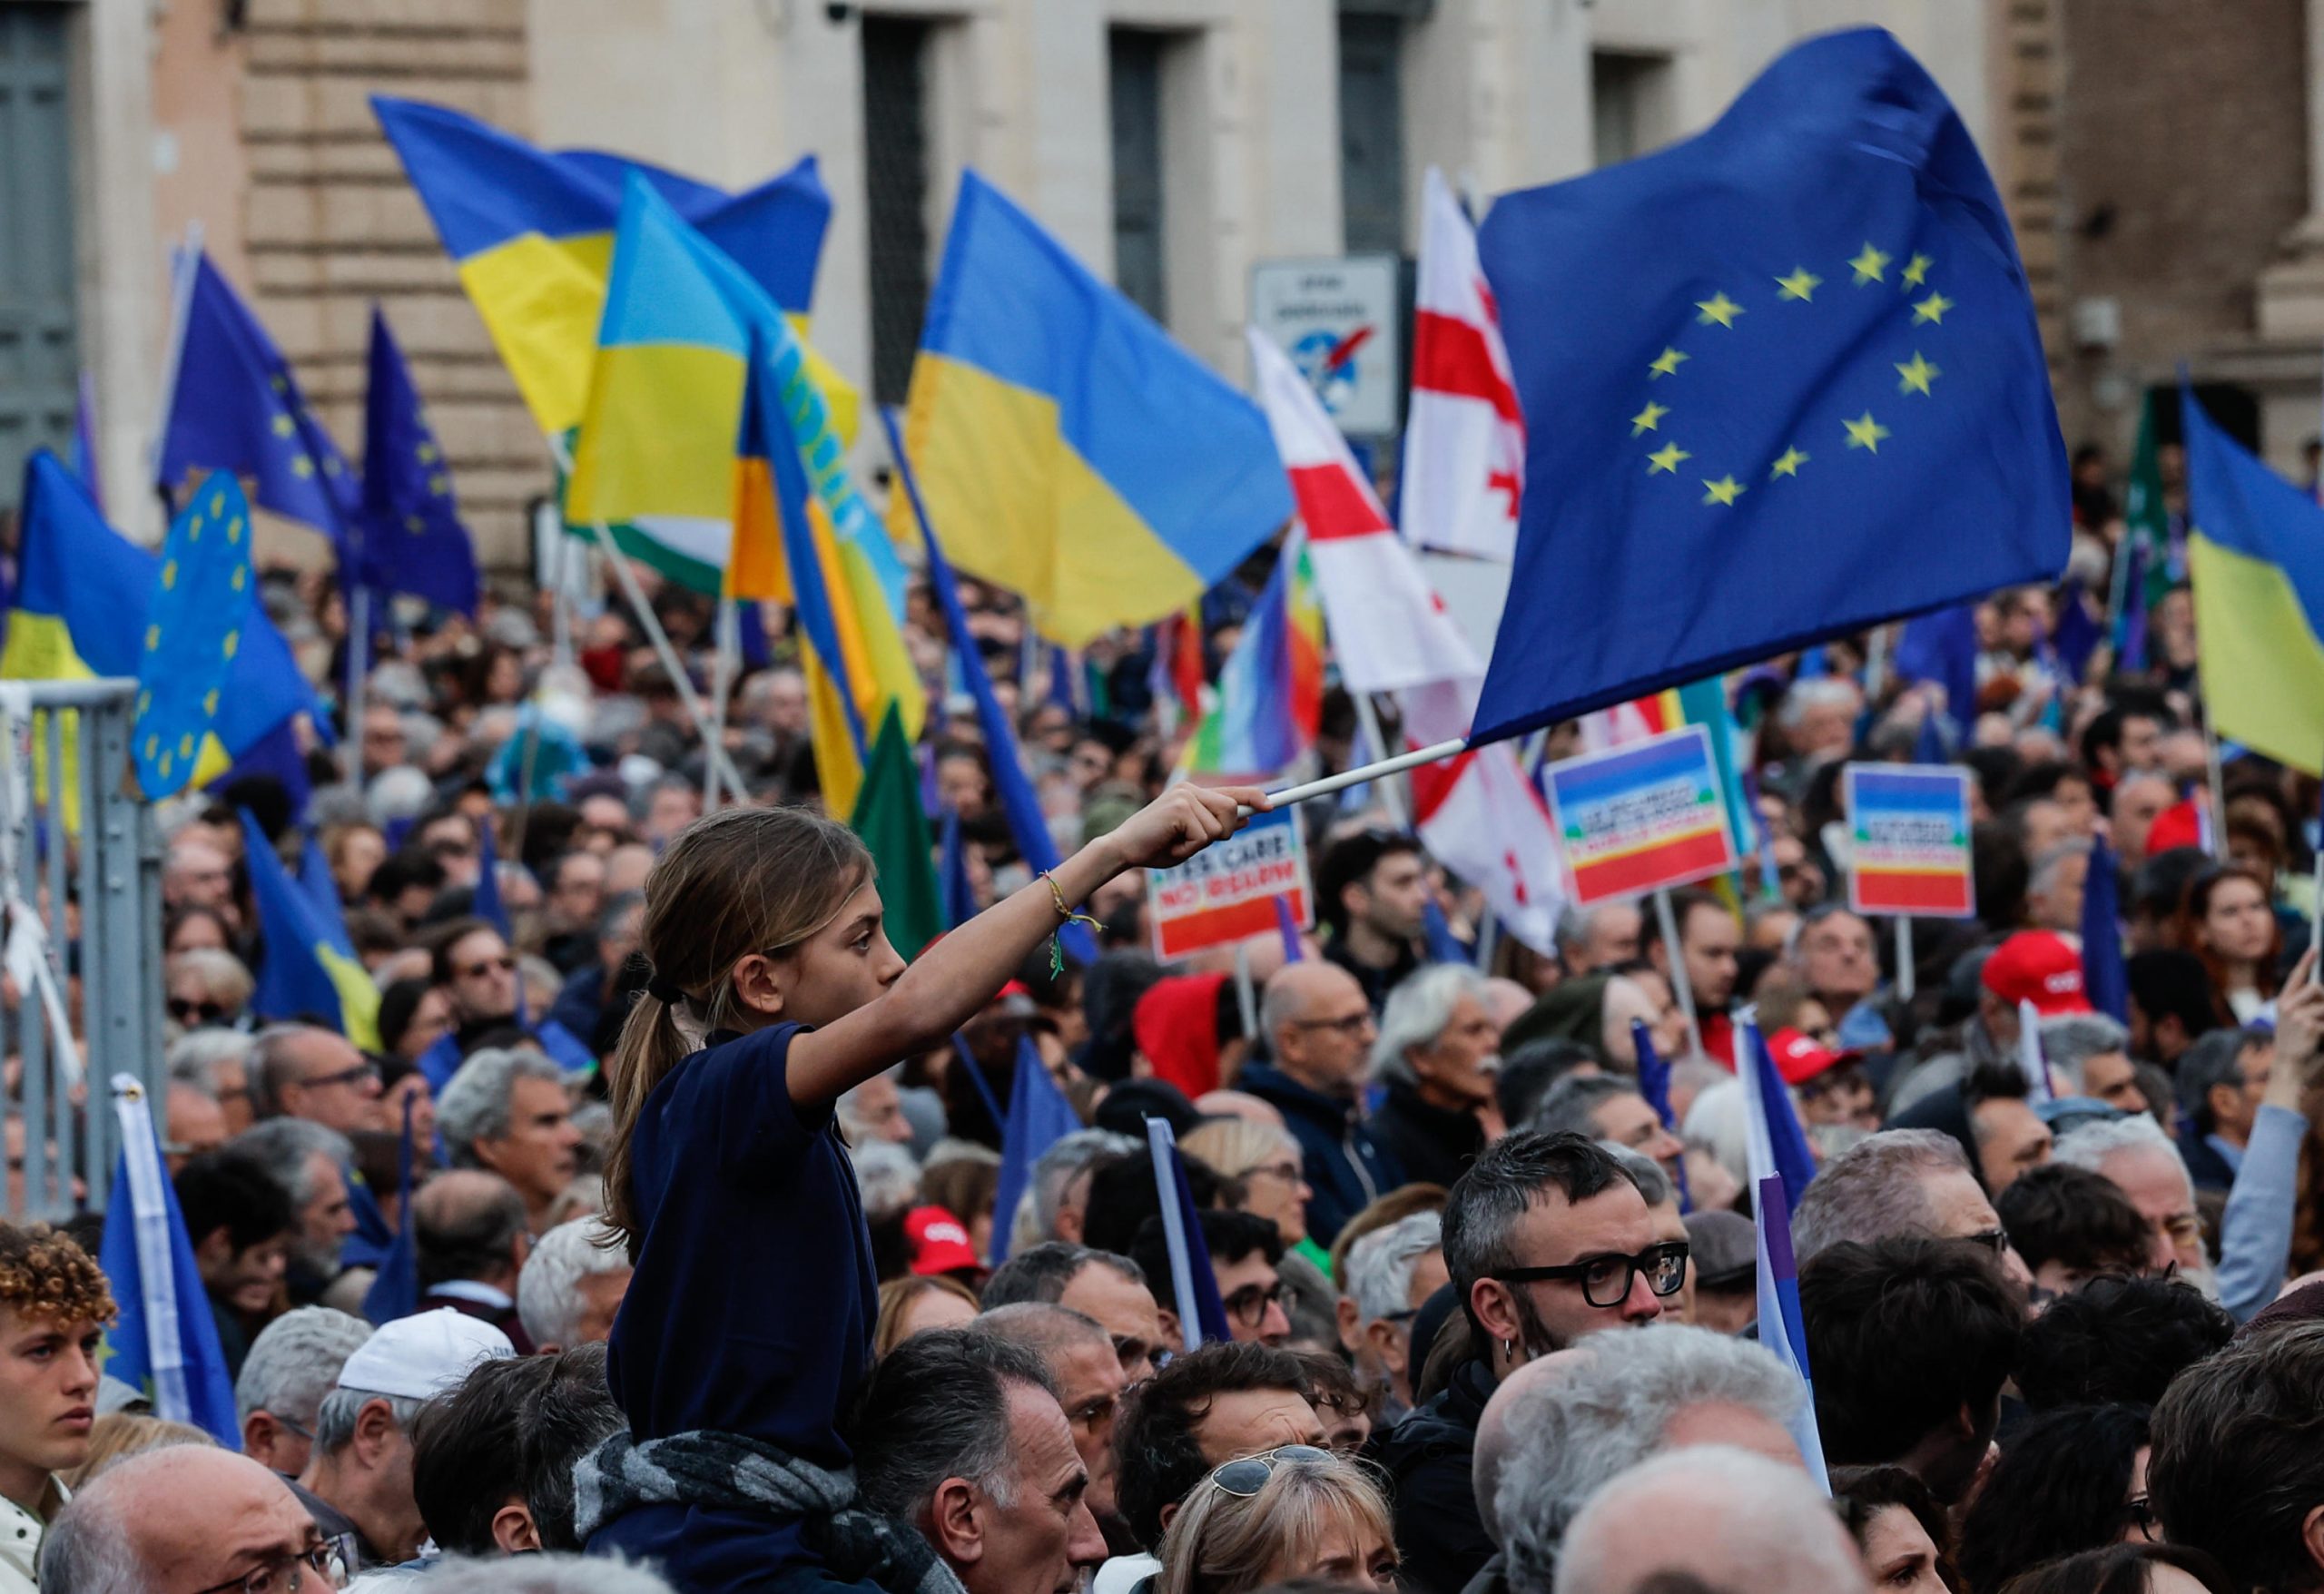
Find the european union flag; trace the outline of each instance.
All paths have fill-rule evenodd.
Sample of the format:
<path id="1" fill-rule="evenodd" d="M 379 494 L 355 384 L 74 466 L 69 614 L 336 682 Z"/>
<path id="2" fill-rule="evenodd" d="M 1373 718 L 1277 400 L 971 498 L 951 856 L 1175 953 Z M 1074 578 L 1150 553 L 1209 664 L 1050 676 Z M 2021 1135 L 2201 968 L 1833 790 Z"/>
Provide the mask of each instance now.
<path id="1" fill-rule="evenodd" d="M 447 461 L 420 407 L 419 394 L 383 315 L 374 307 L 370 336 L 363 477 L 358 521 L 362 534 L 358 566 L 363 582 L 377 590 L 410 595 L 471 615 L 478 606 L 478 579 L 473 545 L 453 500 Z"/>
<path id="2" fill-rule="evenodd" d="M 2032 304 L 2002 204 L 1960 119 L 1929 76 L 1886 32 L 1862 29 L 1809 40 L 1778 59 L 1709 132 L 1655 155 L 1498 202 L 1479 241 L 1530 428 L 1525 491 L 1512 588 L 1475 722 L 1474 741 L 1491 741 L 2011 585 L 2054 576 L 2068 555 L 2068 474 Z"/>
<path id="3" fill-rule="evenodd" d="M 196 469 L 227 469 L 250 484 L 251 499 L 263 507 L 311 526 L 343 550 L 355 504 L 355 480 L 335 444 L 306 405 L 288 363 L 263 328 L 204 253 L 179 265 L 192 275 L 182 330 L 178 365 L 158 462 L 159 485 L 170 492 Z"/>

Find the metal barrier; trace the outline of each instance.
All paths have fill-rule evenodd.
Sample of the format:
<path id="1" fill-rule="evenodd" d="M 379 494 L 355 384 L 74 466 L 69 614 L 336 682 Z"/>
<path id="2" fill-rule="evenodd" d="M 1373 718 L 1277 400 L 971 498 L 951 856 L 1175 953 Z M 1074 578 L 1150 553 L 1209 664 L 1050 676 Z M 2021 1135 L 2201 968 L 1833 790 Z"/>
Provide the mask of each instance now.
<path id="1" fill-rule="evenodd" d="M 37 911 L 57 982 L 83 1030 L 77 1076 L 40 995 L 19 978 L 12 1028 L 20 1068 L 8 1100 L 6 1207 L 9 1217 L 58 1219 L 106 1205 L 117 1135 L 108 1080 L 125 1072 L 144 1084 L 160 1122 L 164 1081 L 161 930 L 161 849 L 150 803 L 131 792 L 128 771 L 136 684 L 127 679 L 25 682 L 31 707 L 28 750 L 20 727 L 0 747 L 0 756 L 19 767 L 0 772 L 0 845 L 13 853 L 16 873 L 12 899 Z"/>

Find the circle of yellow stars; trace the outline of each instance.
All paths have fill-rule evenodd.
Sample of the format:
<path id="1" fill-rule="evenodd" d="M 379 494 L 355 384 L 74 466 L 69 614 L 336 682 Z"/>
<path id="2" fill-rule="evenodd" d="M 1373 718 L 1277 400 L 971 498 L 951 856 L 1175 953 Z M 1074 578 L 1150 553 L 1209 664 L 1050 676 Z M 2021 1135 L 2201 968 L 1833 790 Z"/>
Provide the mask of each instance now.
<path id="1" fill-rule="evenodd" d="M 1927 253 L 1913 251 L 1899 264 L 1896 256 L 1867 241 L 1855 256 L 1845 262 L 1850 286 L 1858 290 L 1894 283 L 1912 305 L 1911 327 L 1940 329 L 1955 304 L 1928 280 L 1935 259 Z M 1681 479 L 1680 467 L 1695 457 L 1664 431 L 1663 423 L 1673 413 L 1671 406 L 1650 398 L 1629 421 L 1634 440 L 1652 436 L 1659 446 L 1645 455 L 1647 474 Z M 1894 362 L 1899 399 L 1934 397 L 1934 386 L 1945 371 L 1916 347 L 1908 360 Z M 1842 419 L 1842 449 L 1875 455 L 1894 432 L 1868 407 L 1859 417 Z M 1811 304 L 1827 280 L 1802 263 L 1774 278 L 1777 304 Z M 1695 302 L 1695 324 L 1701 328 L 1732 330 L 1748 308 L 1717 288 L 1708 299 Z M 1734 507 L 1751 488 L 1731 473 L 1699 478 L 1705 506 Z M 1767 482 L 1797 478 L 1815 456 L 1794 440 L 1768 464 Z M 1676 376 L 1692 355 L 1669 344 L 1647 366 L 1649 383 Z"/>

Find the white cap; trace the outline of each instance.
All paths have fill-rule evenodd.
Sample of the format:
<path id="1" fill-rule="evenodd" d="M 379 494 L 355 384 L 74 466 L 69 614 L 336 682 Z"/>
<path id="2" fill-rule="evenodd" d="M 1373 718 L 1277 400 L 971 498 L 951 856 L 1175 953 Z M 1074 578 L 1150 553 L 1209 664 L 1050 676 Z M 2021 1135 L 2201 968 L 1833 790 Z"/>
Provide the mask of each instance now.
<path id="1" fill-rule="evenodd" d="M 506 1333 L 490 1324 L 446 1306 L 392 1322 L 378 1329 L 347 1361 L 337 1380 L 338 1388 L 380 1395 L 425 1401 L 461 1382 L 478 1362 L 514 1356 L 514 1347 Z"/>

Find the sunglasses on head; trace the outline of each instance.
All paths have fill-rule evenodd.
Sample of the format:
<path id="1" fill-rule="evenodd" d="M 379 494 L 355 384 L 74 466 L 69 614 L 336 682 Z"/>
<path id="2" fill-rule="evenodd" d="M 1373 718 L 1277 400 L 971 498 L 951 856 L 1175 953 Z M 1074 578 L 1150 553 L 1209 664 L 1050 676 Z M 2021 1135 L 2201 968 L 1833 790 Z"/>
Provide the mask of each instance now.
<path id="1" fill-rule="evenodd" d="M 1223 1492 L 1239 1499 L 1249 1499 L 1260 1492 L 1278 1463 L 1287 1461 L 1299 1465 L 1333 1460 L 1329 1451 L 1312 1445 L 1295 1444 L 1222 1464 L 1211 1473 L 1210 1482 Z"/>

